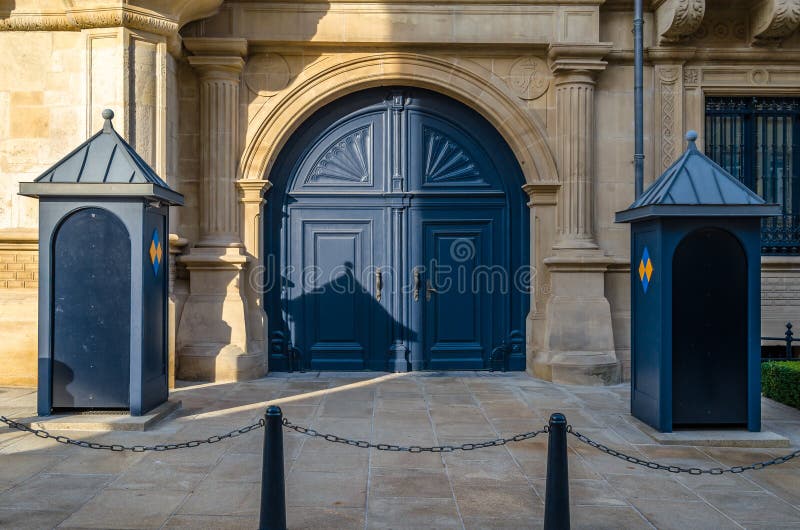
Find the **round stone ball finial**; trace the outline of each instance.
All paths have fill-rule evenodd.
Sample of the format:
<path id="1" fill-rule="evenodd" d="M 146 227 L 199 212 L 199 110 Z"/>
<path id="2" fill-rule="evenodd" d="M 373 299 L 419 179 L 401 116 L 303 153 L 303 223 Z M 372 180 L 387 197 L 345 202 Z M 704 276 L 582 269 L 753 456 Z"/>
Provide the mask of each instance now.
<path id="1" fill-rule="evenodd" d="M 114 112 L 110 109 L 104 109 L 101 114 L 102 116 L 105 120 L 109 120 L 113 119 L 114 115 Z"/>
<path id="2" fill-rule="evenodd" d="M 687 141 L 692 142 L 696 141 L 698 137 L 698 133 L 694 130 L 690 130 L 686 133 L 685 137 Z"/>

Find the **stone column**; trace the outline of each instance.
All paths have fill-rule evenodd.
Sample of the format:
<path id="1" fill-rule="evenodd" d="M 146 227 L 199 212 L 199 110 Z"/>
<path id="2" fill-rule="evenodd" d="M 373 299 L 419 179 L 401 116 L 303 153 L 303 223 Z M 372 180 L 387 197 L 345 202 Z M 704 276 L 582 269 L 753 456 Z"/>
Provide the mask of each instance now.
<path id="1" fill-rule="evenodd" d="M 235 185 L 238 147 L 237 143 L 239 91 L 240 77 L 244 64 L 242 56 L 246 51 L 246 43 L 242 43 L 237 39 L 230 49 L 215 51 L 232 53 L 226 56 L 188 56 L 188 63 L 197 70 L 200 83 L 200 130 L 201 152 L 200 221 L 201 238 L 197 243 L 197 247 L 238 247 L 243 246 L 240 237 L 237 192 Z M 187 39 L 187 48 L 193 42 Z"/>
<path id="2" fill-rule="evenodd" d="M 557 209 L 557 236 L 552 248 L 552 255 L 542 260 L 550 276 L 550 291 L 545 312 L 545 329 L 541 351 L 535 353 L 532 367 L 535 375 L 557 382 L 577 384 L 613 384 L 619 381 L 619 368 L 615 353 L 610 306 L 604 291 L 604 273 L 612 261 L 598 247 L 595 231 L 594 161 L 595 125 L 594 94 L 595 76 L 607 66 L 601 59 L 611 48 L 606 44 L 552 44 L 549 51 L 556 89 L 556 147 L 561 183 Z"/>
<path id="3" fill-rule="evenodd" d="M 186 379 L 233 381 L 261 377 L 265 371 L 263 318 L 253 312 L 248 301 L 253 296 L 249 277 L 254 260 L 245 250 L 241 237 L 240 210 L 236 185 L 237 162 L 239 157 L 238 124 L 240 77 L 247 49 L 246 39 L 184 39 L 187 49 L 195 54 L 187 60 L 197 70 L 200 84 L 201 146 L 200 239 L 186 256 L 180 258 L 189 272 L 189 295 L 179 325 L 179 377 Z"/>

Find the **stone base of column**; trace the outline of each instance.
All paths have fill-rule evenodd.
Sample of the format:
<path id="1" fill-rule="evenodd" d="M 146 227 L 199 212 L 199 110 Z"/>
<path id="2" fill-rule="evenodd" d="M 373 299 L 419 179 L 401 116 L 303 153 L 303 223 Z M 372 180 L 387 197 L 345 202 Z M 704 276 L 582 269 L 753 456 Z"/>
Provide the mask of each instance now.
<path id="1" fill-rule="evenodd" d="M 249 380 L 262 377 L 266 372 L 266 358 L 264 346 L 264 320 L 262 316 L 254 313 L 247 301 L 249 264 L 253 261 L 240 247 L 196 247 L 187 255 L 179 259 L 188 269 L 190 290 L 181 317 L 178 330 L 178 378 L 182 379 L 220 382 Z"/>
<path id="2" fill-rule="evenodd" d="M 531 370 L 534 376 L 559 383 L 598 386 L 616 384 L 620 382 L 620 368 L 615 352 L 610 304 L 604 295 L 604 272 L 613 261 L 599 253 L 590 251 L 569 255 L 560 255 L 543 260 L 551 275 L 551 292 L 545 313 L 544 337 L 539 351 L 534 352 Z"/>

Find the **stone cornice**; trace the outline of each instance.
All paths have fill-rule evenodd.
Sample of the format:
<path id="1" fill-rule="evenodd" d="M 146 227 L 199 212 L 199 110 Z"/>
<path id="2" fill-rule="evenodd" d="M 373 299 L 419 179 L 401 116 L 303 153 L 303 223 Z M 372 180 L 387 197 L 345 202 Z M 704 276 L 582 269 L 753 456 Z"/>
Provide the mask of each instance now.
<path id="1" fill-rule="evenodd" d="M 33 251 L 38 250 L 38 229 L 31 229 L 14 228 L 10 229 L 0 229 L 0 250 L 28 250 Z"/>
<path id="2" fill-rule="evenodd" d="M 800 59 L 800 50 L 782 49 L 780 54 L 771 49 L 761 48 L 681 48 L 660 48 L 656 58 L 651 57 L 650 49 L 645 49 L 644 54 L 645 62 L 650 64 L 667 62 L 696 61 L 711 61 L 721 63 L 739 63 L 758 64 L 766 62 L 772 64 L 797 63 Z M 610 52 L 605 58 L 608 62 L 618 64 L 632 64 L 634 58 L 632 49 L 617 49 Z M 671 51 L 675 54 L 670 56 Z"/>
<path id="3" fill-rule="evenodd" d="M 42 12 L 34 2 L 17 2 L 15 9 L 0 13 L 0 31 L 79 31 L 85 29 L 123 27 L 145 31 L 174 38 L 182 26 L 191 21 L 214 15 L 224 0 L 174 0 L 170 2 L 150 0 L 64 0 L 64 10 L 57 10 Z"/>

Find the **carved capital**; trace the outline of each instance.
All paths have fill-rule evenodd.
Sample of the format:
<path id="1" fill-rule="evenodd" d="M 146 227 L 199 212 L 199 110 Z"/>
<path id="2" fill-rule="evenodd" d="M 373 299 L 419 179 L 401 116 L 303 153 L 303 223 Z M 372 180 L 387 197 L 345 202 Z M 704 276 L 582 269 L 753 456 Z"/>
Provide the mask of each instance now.
<path id="1" fill-rule="evenodd" d="M 221 56 L 191 56 L 187 58 L 189 64 L 199 72 L 202 80 L 220 80 L 238 83 L 240 74 L 244 66 L 245 62 L 241 57 Z"/>
<path id="2" fill-rule="evenodd" d="M 246 179 L 241 179 L 236 181 L 236 185 L 241 194 L 240 202 L 244 204 L 261 204 L 264 200 L 264 194 L 272 187 L 272 183 L 266 180 Z"/>
<path id="3" fill-rule="evenodd" d="M 571 44 L 555 43 L 550 45 L 548 52 L 551 70 L 555 76 L 557 85 L 565 82 L 588 83 L 593 83 L 597 73 L 604 70 L 608 63 L 602 59 L 608 54 L 612 47 L 611 43 L 585 44 Z"/>
<path id="4" fill-rule="evenodd" d="M 800 25 L 800 0 L 763 0 L 757 3 L 751 11 L 751 34 L 753 38 L 752 45 L 766 45 L 778 43 L 795 32 Z"/>
<path id="5" fill-rule="evenodd" d="M 187 38 L 183 41 L 186 48 L 194 54 L 188 58 L 189 64 L 201 73 L 202 79 L 220 79 L 238 82 L 240 74 L 244 68 L 245 62 L 243 58 L 247 55 L 247 43 L 246 39 L 228 38 Z"/>
<path id="6" fill-rule="evenodd" d="M 656 24 L 660 43 L 675 43 L 685 40 L 699 29 L 706 11 L 706 0 L 667 0 L 658 5 L 656 12 Z"/>
<path id="7" fill-rule="evenodd" d="M 532 208 L 536 206 L 552 206 L 557 204 L 557 197 L 561 184 L 552 182 L 539 182 L 541 183 L 530 184 L 526 184 L 521 187 L 529 196 L 529 201 L 527 205 Z"/>

